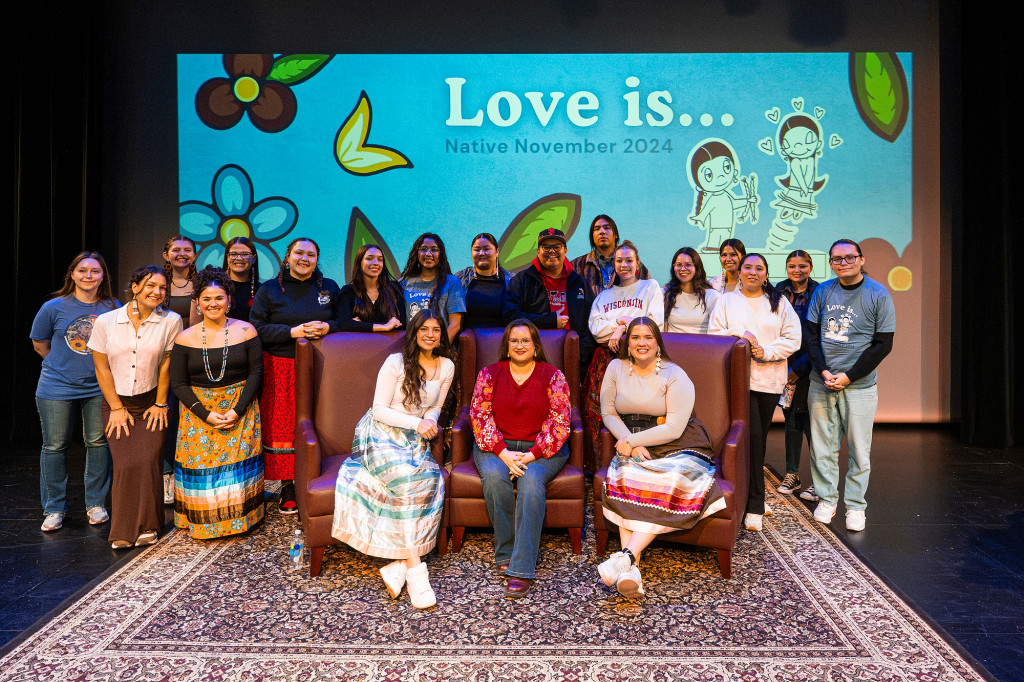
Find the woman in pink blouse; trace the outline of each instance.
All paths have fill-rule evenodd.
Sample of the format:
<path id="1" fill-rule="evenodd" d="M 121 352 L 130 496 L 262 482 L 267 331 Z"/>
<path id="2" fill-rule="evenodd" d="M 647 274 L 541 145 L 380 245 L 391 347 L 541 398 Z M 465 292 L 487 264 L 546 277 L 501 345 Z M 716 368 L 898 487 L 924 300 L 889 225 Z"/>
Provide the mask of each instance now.
<path id="1" fill-rule="evenodd" d="M 537 328 L 527 319 L 516 319 L 509 324 L 503 336 L 499 361 L 481 370 L 477 378 L 470 412 L 475 438 L 474 461 L 482 481 L 485 502 L 495 533 L 495 563 L 508 578 L 505 596 L 514 599 L 524 596 L 533 586 L 541 532 L 546 510 L 546 486 L 565 466 L 568 459 L 569 414 L 569 389 L 563 374 L 547 362 Z"/>

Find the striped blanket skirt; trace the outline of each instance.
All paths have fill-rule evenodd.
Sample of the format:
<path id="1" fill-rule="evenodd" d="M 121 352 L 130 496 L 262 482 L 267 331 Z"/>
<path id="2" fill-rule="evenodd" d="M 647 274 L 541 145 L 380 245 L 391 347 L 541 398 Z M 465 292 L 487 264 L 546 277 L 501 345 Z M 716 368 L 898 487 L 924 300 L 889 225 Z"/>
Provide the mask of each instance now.
<path id="1" fill-rule="evenodd" d="M 725 499 L 714 478 L 715 466 L 713 458 L 697 451 L 683 450 L 659 459 L 636 461 L 618 454 L 609 467 L 604 486 L 603 512 L 606 518 L 622 528 L 637 532 L 659 534 L 689 529 L 701 519 L 725 507 Z"/>
<path id="2" fill-rule="evenodd" d="M 332 536 L 367 555 L 391 559 L 403 559 L 425 555 L 434 547 L 443 509 L 444 487 L 440 471 L 427 442 L 414 430 L 395 427 L 373 420 L 371 408 L 359 422 L 355 431 L 352 454 L 341 466 L 336 484 Z"/>
<path id="3" fill-rule="evenodd" d="M 178 434 L 176 443 L 174 520 L 177 527 L 188 530 L 193 538 L 207 539 L 245 532 L 264 517 L 264 478 L 260 444 L 261 430 L 259 405 L 254 399 L 240 420 L 229 430 L 216 429 L 183 406 L 180 413 Z M 225 412 L 235 404 L 245 384 L 240 382 L 223 388 L 193 387 L 196 396 L 207 409 Z"/>

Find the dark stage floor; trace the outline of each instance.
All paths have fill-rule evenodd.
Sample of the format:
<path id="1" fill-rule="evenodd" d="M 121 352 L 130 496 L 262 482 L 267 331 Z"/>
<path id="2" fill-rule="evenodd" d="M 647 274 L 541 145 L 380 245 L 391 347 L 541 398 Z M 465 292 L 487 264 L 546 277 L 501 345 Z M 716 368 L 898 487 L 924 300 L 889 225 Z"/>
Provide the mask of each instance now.
<path id="1" fill-rule="evenodd" d="M 846 534 L 841 507 L 832 528 L 882 576 L 931 618 L 996 677 L 1006 682 L 1024 680 L 1024 544 L 1024 449 L 990 450 L 960 446 L 950 427 L 881 426 L 876 429 L 866 531 Z M 102 573 L 130 556 L 131 552 L 113 552 L 106 541 L 106 526 L 90 527 L 84 517 L 81 478 L 83 452 L 77 447 L 71 460 L 70 510 L 62 531 L 42 534 L 38 489 L 38 450 L 10 447 L 0 462 L 0 571 L 0 645 L 10 641 Z M 777 424 L 770 437 L 768 463 L 776 472 L 785 469 L 781 426 Z M 811 475 L 805 460 L 800 476 L 808 483 Z"/>

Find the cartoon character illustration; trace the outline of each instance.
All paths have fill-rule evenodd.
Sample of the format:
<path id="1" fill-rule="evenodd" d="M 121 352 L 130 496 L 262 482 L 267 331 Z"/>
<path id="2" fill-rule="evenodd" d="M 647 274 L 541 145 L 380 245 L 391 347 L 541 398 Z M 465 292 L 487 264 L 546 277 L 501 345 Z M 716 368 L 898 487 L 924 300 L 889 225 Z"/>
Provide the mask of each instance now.
<path id="1" fill-rule="evenodd" d="M 692 150 L 688 160 L 690 183 L 695 193 L 693 214 L 688 217 L 689 221 L 707 232 L 707 238 L 700 250 L 706 253 L 717 253 L 720 245 L 724 240 L 732 238 L 736 221 L 745 222 L 748 218 L 753 225 L 758 221 L 757 206 L 757 176 L 752 172 L 749 177 L 740 175 L 740 168 L 736 152 L 728 143 L 719 139 L 707 139 Z M 743 188 L 743 196 L 736 196 L 730 189 L 740 183 Z"/>
<path id="2" fill-rule="evenodd" d="M 779 153 L 788 166 L 788 174 L 776 177 L 776 181 L 781 189 L 775 192 L 776 199 L 770 205 L 778 210 L 778 219 L 799 223 L 805 218 L 817 218 L 817 206 L 814 200 L 816 194 L 822 190 L 828 181 L 828 175 L 818 176 L 817 159 L 821 156 L 823 147 L 822 131 L 817 121 L 806 115 L 797 113 L 789 116 L 781 122 L 777 136 Z"/>
<path id="3" fill-rule="evenodd" d="M 844 314 L 839 318 L 834 317 L 829 317 L 826 322 L 826 330 L 822 336 L 831 340 L 845 342 L 849 340 L 846 334 L 849 329 L 851 321 L 848 314 Z"/>
<path id="4" fill-rule="evenodd" d="M 847 336 L 851 326 L 852 321 L 849 314 L 844 314 L 839 318 L 840 328 L 839 332 L 843 337 Z"/>

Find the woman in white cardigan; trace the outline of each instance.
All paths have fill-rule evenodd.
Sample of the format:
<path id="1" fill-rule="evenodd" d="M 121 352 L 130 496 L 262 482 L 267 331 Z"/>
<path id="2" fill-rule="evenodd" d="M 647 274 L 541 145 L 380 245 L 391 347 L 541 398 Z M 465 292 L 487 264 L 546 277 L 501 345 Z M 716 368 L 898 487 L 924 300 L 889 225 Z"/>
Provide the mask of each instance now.
<path id="1" fill-rule="evenodd" d="M 767 263 L 761 254 L 749 253 L 741 261 L 739 273 L 740 287 L 720 297 L 713 311 L 709 325 L 709 334 L 730 335 L 747 339 L 751 345 L 750 390 L 750 487 L 744 524 L 748 530 L 762 530 L 762 515 L 771 513 L 765 504 L 763 468 L 767 435 L 773 413 L 788 378 L 787 358 L 799 349 L 801 342 L 800 319 L 789 302 L 769 283 Z"/>
<path id="2" fill-rule="evenodd" d="M 640 279 L 641 263 L 637 247 L 626 239 L 614 251 L 614 274 L 611 287 L 601 292 L 593 302 L 589 319 L 589 328 L 598 346 L 590 363 L 584 383 L 585 414 L 584 418 L 587 435 L 594 453 L 598 452 L 598 436 L 601 426 L 601 387 L 607 367 L 619 352 L 619 345 L 630 321 L 639 317 L 650 317 L 660 328 L 664 323 L 664 298 L 658 283 L 652 279 Z"/>

